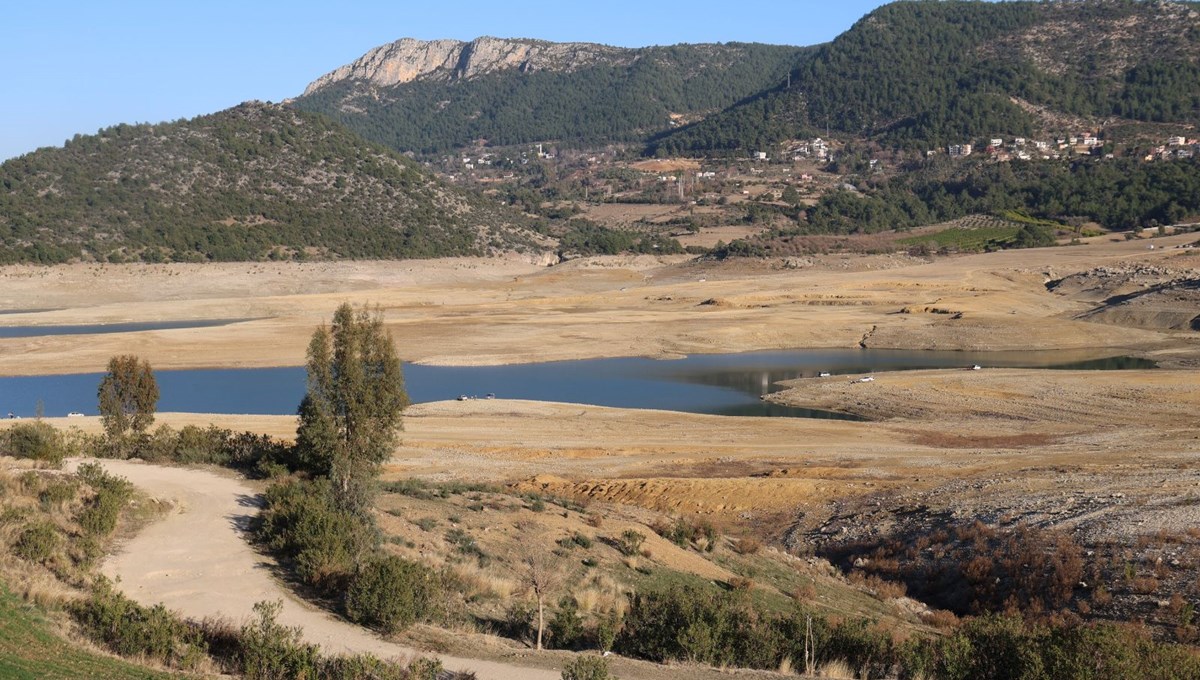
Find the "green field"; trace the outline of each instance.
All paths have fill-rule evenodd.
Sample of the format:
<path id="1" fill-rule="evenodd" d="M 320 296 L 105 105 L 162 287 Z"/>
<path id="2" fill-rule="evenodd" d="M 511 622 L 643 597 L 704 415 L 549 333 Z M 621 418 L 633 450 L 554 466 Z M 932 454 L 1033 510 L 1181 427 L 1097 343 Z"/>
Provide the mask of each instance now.
<path id="1" fill-rule="evenodd" d="M 111 658 L 95 654 L 79 649 L 50 632 L 48 623 L 36 608 L 26 604 L 0 586 L 0 678 L 39 680 L 59 678 L 65 680 L 81 678 L 110 679 L 153 679 L 174 677 L 168 674 L 153 671 Z"/>
<path id="2" fill-rule="evenodd" d="M 938 248 L 947 248 L 960 251 L 982 251 L 990 247 L 1001 247 L 1013 241 L 1021 227 L 1017 226 L 991 226 L 970 229 L 952 228 L 929 234 L 901 239 L 900 243 L 906 245 L 915 245 L 926 243 Z"/>

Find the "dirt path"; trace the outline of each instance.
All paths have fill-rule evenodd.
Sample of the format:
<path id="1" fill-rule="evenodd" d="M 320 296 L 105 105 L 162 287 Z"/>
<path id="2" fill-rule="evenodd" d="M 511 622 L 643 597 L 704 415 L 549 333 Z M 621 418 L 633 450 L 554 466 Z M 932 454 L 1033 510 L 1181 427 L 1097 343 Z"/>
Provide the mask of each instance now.
<path id="1" fill-rule="evenodd" d="M 243 537 L 243 529 L 258 509 L 258 493 L 238 480 L 199 470 L 163 467 L 126 461 L 100 460 L 106 470 L 126 478 L 147 493 L 173 502 L 176 508 L 163 520 L 147 527 L 102 565 L 104 574 L 119 581 L 120 588 L 129 596 L 146 605 L 160 603 L 191 618 L 224 616 L 238 622 L 251 617 L 254 603 L 264 600 L 283 600 L 279 622 L 302 628 L 305 639 L 332 653 L 369 653 L 382 658 L 421 656 L 421 651 L 384 641 L 364 629 L 336 619 L 295 599 L 270 576 L 271 562 L 251 549 Z M 448 670 L 474 671 L 480 678 L 491 680 L 558 680 L 560 674 L 555 671 L 439 655 Z M 81 462 L 72 460 L 71 469 Z"/>

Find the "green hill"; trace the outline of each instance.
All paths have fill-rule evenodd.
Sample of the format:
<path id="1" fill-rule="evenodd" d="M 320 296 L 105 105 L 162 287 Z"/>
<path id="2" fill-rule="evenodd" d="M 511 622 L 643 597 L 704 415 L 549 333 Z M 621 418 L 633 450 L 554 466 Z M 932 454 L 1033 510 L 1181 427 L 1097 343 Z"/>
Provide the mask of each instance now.
<path id="1" fill-rule="evenodd" d="M 63 148 L 45 148 L 0 164 L 0 261 L 53 263 L 75 260 L 248 260 L 265 258 L 346 257 L 413 258 L 476 254 L 527 247 L 532 241 L 522 215 L 445 184 L 403 156 L 367 141 L 320 117 L 274 105 L 251 103 L 186 121 L 152 125 L 120 125 L 69 141 Z"/>
<path id="2" fill-rule="evenodd" d="M 833 132 L 873 138 L 892 146 L 923 148 L 988 137 L 1028 135 L 1043 129 L 1059 130 L 1081 119 L 1119 118 L 1149 122 L 1193 124 L 1200 122 L 1200 18 L 1197 3 L 1096 0 L 1085 2 L 986 2 L 916 0 L 891 3 L 867 15 L 834 41 L 813 51 L 782 81 L 729 110 L 653 140 L 649 150 L 662 154 L 707 150 L 755 149 L 780 140 Z"/>
<path id="3" fill-rule="evenodd" d="M 720 111 L 782 79 L 804 51 L 800 48 L 754 44 L 682 45 L 629 49 L 587 44 L 482 38 L 470 43 L 404 40 L 375 49 L 362 59 L 316 81 L 293 104 L 298 108 L 325 114 L 369 139 L 403 151 L 438 153 L 482 138 L 495 145 L 551 141 L 594 144 L 616 141 L 641 141 L 678 123 Z"/>

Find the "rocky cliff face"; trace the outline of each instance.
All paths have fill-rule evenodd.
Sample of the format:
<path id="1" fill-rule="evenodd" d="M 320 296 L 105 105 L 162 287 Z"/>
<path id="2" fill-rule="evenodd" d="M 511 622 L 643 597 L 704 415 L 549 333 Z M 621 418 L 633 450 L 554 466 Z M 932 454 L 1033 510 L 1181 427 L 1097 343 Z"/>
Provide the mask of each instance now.
<path id="1" fill-rule="evenodd" d="M 364 81 L 376 87 L 387 87 L 422 79 L 445 81 L 473 78 L 502 70 L 517 69 L 522 71 L 543 70 L 571 70 L 602 60 L 620 62 L 632 60 L 635 51 L 589 43 L 554 43 L 541 41 L 482 37 L 469 42 L 450 40 L 425 41 L 407 38 L 373 49 L 351 64 L 339 68 L 317 79 L 306 88 L 304 94 L 309 95 L 329 85 L 346 80 Z"/>

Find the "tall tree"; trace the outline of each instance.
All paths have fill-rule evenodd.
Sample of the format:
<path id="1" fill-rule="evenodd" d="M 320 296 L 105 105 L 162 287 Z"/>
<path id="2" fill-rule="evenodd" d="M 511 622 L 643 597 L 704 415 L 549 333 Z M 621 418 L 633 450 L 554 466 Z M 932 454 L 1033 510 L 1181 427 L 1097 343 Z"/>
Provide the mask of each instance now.
<path id="1" fill-rule="evenodd" d="M 338 503 L 345 509 L 363 515 L 369 508 L 374 480 L 382 464 L 392 454 L 401 426 L 402 411 L 408 404 L 401 367 L 391 335 L 384 328 L 381 314 L 364 309 L 357 310 L 345 302 L 336 311 L 330 328 L 321 327 L 312 335 L 307 354 L 307 392 L 299 408 L 300 421 L 297 433 L 297 443 L 302 464 L 313 474 L 330 477 Z"/>
<path id="2" fill-rule="evenodd" d="M 122 440 L 131 432 L 141 435 L 154 421 L 154 416 L 159 396 L 159 390 L 152 370 L 148 362 L 133 355 L 117 355 L 109 360 L 106 374 L 102 379 L 98 388 L 99 409 L 106 433 L 113 442 Z"/>

